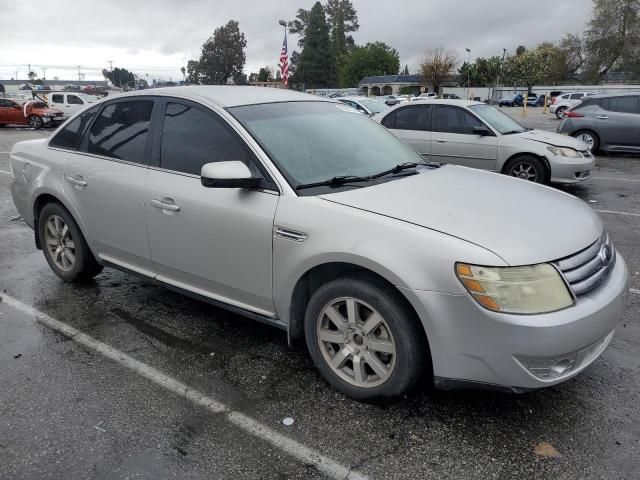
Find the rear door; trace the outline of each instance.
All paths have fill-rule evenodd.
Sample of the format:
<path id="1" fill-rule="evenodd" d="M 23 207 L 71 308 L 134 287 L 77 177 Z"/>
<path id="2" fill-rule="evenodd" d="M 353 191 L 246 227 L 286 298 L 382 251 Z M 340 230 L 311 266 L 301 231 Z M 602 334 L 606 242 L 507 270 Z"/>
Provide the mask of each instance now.
<path id="1" fill-rule="evenodd" d="M 387 128 L 421 154 L 424 158 L 429 159 L 431 155 L 432 144 L 432 114 L 433 106 L 429 104 L 414 104 L 399 108 L 391 112 L 382 120 L 381 124 Z"/>
<path id="2" fill-rule="evenodd" d="M 474 115 L 470 112 L 463 108 L 451 105 L 435 105 L 434 128 L 432 146 L 432 161 L 444 163 L 450 163 L 488 170 L 495 170 L 497 158 L 497 136 L 483 136 L 472 133 L 475 127 L 488 127 Z"/>
<path id="3" fill-rule="evenodd" d="M 20 105 L 13 101 L 8 99 L 0 99 L 0 124 L 26 124 L 26 119 L 23 113 L 23 109 Z"/>
<path id="4" fill-rule="evenodd" d="M 109 102 L 95 108 L 100 110 L 85 134 L 77 152 L 69 153 L 64 172 L 64 191 L 79 213 L 100 258 L 148 276 L 153 275 L 153 271 L 147 237 L 145 213 L 145 182 L 151 146 L 150 123 L 154 102 L 152 97 L 132 97 Z"/>
<path id="5" fill-rule="evenodd" d="M 600 137 L 601 144 L 606 145 L 610 148 L 626 149 L 633 150 L 640 149 L 640 111 L 639 96 L 635 95 L 624 95 L 600 99 L 601 106 L 595 113 L 595 120 L 596 130 Z"/>
<path id="6" fill-rule="evenodd" d="M 87 102 L 78 95 L 69 93 L 70 94 L 66 94 L 66 98 L 67 102 L 65 106 L 65 113 L 71 116 L 77 112 L 85 108 L 87 103 Z"/>

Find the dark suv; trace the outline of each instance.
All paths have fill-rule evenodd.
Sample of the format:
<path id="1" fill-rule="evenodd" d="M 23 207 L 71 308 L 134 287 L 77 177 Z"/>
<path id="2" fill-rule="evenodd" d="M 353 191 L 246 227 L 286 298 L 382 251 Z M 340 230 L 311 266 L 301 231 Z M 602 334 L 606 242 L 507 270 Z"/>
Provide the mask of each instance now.
<path id="1" fill-rule="evenodd" d="M 630 92 L 617 94 L 602 94 L 583 98 L 582 102 L 574 107 L 564 112 L 564 118 L 556 129 L 558 133 L 567 134 L 582 140 L 588 145 L 593 153 L 599 150 L 610 151 L 640 152 L 640 92 Z"/>

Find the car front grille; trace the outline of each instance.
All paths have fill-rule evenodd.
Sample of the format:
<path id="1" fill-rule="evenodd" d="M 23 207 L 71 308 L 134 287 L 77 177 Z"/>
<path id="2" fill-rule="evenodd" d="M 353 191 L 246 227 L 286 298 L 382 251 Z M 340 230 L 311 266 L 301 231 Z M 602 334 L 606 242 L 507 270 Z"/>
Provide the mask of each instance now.
<path id="1" fill-rule="evenodd" d="M 577 296 L 584 294 L 596 288 L 608 275 L 615 264 L 616 256 L 615 249 L 606 231 L 597 241 L 585 249 L 575 254 L 557 261 L 555 263 L 573 292 Z"/>

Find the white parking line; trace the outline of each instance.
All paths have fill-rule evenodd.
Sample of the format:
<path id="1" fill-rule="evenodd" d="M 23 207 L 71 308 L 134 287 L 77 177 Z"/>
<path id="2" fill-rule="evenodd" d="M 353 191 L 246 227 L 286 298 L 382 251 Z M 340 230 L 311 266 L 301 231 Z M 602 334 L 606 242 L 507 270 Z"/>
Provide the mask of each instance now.
<path id="1" fill-rule="evenodd" d="M 603 210 L 595 210 L 596 212 L 610 214 L 620 215 L 633 216 L 640 217 L 640 214 L 636 213 L 624 212 L 617 211 Z"/>
<path id="2" fill-rule="evenodd" d="M 1 294 L 1 301 L 22 312 L 35 317 L 39 323 L 68 337 L 75 342 L 93 350 L 127 368 L 171 392 L 199 406 L 206 408 L 212 413 L 224 415 L 227 421 L 251 435 L 285 452 L 305 464 L 311 464 L 321 472 L 334 479 L 366 480 L 367 477 L 332 459 L 311 448 L 304 445 L 278 432 L 265 424 L 231 408 L 218 400 L 199 391 L 142 362 L 135 359 L 120 351 L 85 334 L 71 326 L 59 321 L 48 315 L 5 294 Z"/>
<path id="3" fill-rule="evenodd" d="M 591 177 L 592 179 L 601 180 L 612 180 L 617 181 L 636 182 L 640 182 L 640 179 L 628 179 L 609 177 Z"/>

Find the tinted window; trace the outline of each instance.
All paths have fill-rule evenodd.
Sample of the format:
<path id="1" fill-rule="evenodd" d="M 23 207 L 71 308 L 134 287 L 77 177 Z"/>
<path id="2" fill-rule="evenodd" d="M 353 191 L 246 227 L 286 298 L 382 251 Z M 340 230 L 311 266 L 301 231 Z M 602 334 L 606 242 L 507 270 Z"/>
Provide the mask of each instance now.
<path id="1" fill-rule="evenodd" d="M 154 101 L 142 100 L 140 101 L 127 101 L 114 103 L 106 106 L 91 127 L 87 151 L 91 153 L 144 164 L 144 152 L 148 134 L 149 124 Z"/>
<path id="2" fill-rule="evenodd" d="M 51 102 L 54 103 L 64 103 L 63 96 L 62 94 L 55 94 L 51 96 Z"/>
<path id="3" fill-rule="evenodd" d="M 241 160 L 251 168 L 255 168 L 249 160 L 249 154 L 242 141 L 229 130 L 224 121 L 215 114 L 186 105 L 177 103 L 167 103 L 162 131 L 162 136 L 160 166 L 166 169 L 200 176 L 202 166 L 207 163 L 223 161 Z"/>
<path id="4" fill-rule="evenodd" d="M 582 93 L 574 93 L 576 94 L 571 94 L 569 98 L 572 99 L 580 99 L 584 96 L 583 95 Z"/>
<path id="5" fill-rule="evenodd" d="M 634 96 L 623 96 L 621 97 L 611 97 L 607 99 L 603 106 L 607 110 L 616 112 L 627 113 L 639 113 L 638 106 L 638 97 Z"/>
<path id="6" fill-rule="evenodd" d="M 451 106 L 436 106 L 435 125 L 435 131 L 445 133 L 468 134 L 473 134 L 473 128 L 483 126 L 483 124 L 474 116 L 463 109 Z"/>
<path id="7" fill-rule="evenodd" d="M 8 100 L 0 99 L 0 107 L 6 107 L 10 108 L 16 106 L 16 104 L 10 100 Z"/>
<path id="8" fill-rule="evenodd" d="M 431 106 L 427 105 L 417 106 L 405 107 L 394 111 L 383 119 L 382 124 L 386 127 L 392 129 L 427 131 L 431 131 Z"/>
<path id="9" fill-rule="evenodd" d="M 81 105 L 84 103 L 78 96 L 74 95 L 67 95 L 67 100 L 69 104 L 76 104 Z"/>
<path id="10" fill-rule="evenodd" d="M 50 142 L 50 146 L 67 149 L 76 149 L 85 131 L 87 126 L 96 113 L 99 107 L 94 107 L 79 115 L 71 121 L 61 130 L 56 134 Z"/>

